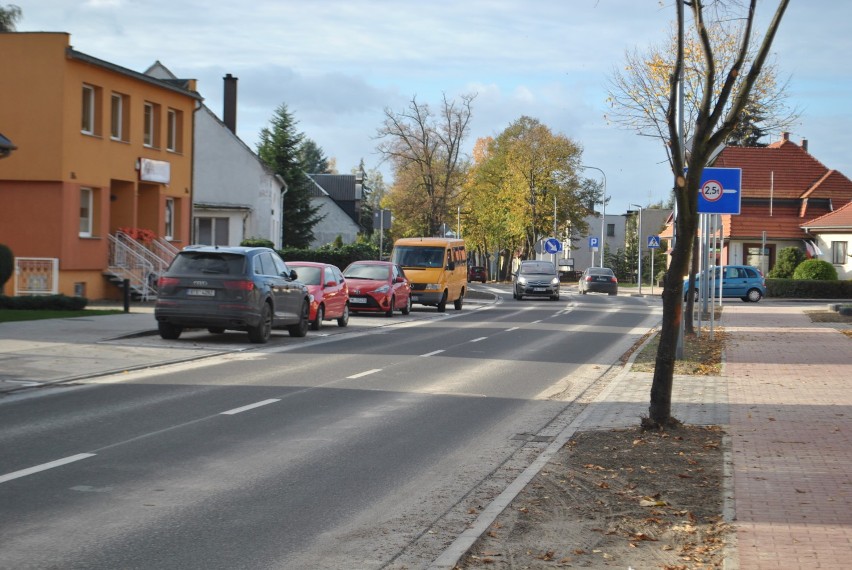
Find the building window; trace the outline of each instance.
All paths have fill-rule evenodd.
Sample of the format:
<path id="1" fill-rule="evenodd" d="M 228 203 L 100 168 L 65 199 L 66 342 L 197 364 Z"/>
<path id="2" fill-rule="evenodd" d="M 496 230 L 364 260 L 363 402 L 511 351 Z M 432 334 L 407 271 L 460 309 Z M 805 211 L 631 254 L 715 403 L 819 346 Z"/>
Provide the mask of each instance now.
<path id="1" fill-rule="evenodd" d="M 165 225 L 165 239 L 172 240 L 174 235 L 174 223 L 175 203 L 174 198 L 166 198 L 164 217 Z"/>
<path id="2" fill-rule="evenodd" d="M 90 188 L 81 188 L 80 193 L 80 204 L 79 237 L 92 237 L 93 233 L 94 201 L 93 190 Z"/>
<path id="3" fill-rule="evenodd" d="M 125 142 L 129 140 L 129 117 L 127 112 L 128 106 L 128 96 L 117 93 L 113 93 L 111 97 L 111 116 L 110 135 L 113 140 Z"/>
<path id="4" fill-rule="evenodd" d="M 178 153 L 182 152 L 183 122 L 183 114 L 181 111 L 173 109 L 169 109 L 167 115 L 167 150 Z"/>
<path id="5" fill-rule="evenodd" d="M 144 125 L 143 144 L 147 147 L 159 148 L 159 132 L 160 110 L 160 106 L 154 103 L 146 102 L 144 106 Z"/>
<path id="6" fill-rule="evenodd" d="M 91 85 L 84 84 L 82 88 L 81 132 L 85 134 L 94 135 L 99 134 L 100 128 L 99 112 L 100 108 L 100 103 L 99 99 L 100 93 L 100 89 Z"/>
<path id="7" fill-rule="evenodd" d="M 843 241 L 832 241 L 831 244 L 832 264 L 845 265 L 849 260 L 847 256 L 847 242 Z"/>
<path id="8" fill-rule="evenodd" d="M 615 224 L 607 224 L 606 231 L 607 238 L 608 237 L 614 237 L 615 235 Z"/>
<path id="9" fill-rule="evenodd" d="M 197 218 L 195 232 L 196 238 L 194 243 L 205 245 L 216 245 L 225 246 L 229 245 L 229 219 L 226 217 L 218 218 Z"/>

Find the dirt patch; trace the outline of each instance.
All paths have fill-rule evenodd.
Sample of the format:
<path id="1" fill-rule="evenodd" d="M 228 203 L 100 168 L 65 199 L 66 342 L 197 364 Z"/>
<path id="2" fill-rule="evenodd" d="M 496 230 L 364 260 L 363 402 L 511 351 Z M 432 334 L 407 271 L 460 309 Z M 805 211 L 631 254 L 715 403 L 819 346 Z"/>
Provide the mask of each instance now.
<path id="1" fill-rule="evenodd" d="M 664 433 L 642 432 L 638 428 L 580 433 L 570 440 L 501 515 L 456 568 L 528 569 L 569 568 L 701 569 L 722 567 L 725 541 L 730 529 L 723 521 L 723 431 L 714 427 L 682 426 Z"/>
<path id="2" fill-rule="evenodd" d="M 849 324 L 851 328 L 839 328 L 840 332 L 852 339 L 852 315 L 843 315 L 836 311 L 804 311 L 812 322 Z"/>

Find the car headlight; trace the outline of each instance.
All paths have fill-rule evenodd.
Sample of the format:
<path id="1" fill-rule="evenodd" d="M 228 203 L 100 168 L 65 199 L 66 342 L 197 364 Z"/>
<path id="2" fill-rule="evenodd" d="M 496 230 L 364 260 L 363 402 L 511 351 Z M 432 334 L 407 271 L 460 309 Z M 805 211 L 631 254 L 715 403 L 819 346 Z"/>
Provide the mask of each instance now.
<path id="1" fill-rule="evenodd" d="M 430 284 L 426 284 L 425 289 L 427 291 L 439 291 L 441 288 L 440 284 L 434 283 L 428 283 Z"/>
<path id="2" fill-rule="evenodd" d="M 527 279 L 524 277 L 518 277 L 517 280 L 518 283 L 522 285 L 526 285 L 527 283 Z"/>
<path id="3" fill-rule="evenodd" d="M 374 290 L 375 293 L 385 293 L 389 291 L 390 287 L 390 285 L 386 284 Z"/>
<path id="4" fill-rule="evenodd" d="M 559 284 L 559 279 L 555 277 L 551 281 L 551 285 L 556 286 L 560 285 Z"/>

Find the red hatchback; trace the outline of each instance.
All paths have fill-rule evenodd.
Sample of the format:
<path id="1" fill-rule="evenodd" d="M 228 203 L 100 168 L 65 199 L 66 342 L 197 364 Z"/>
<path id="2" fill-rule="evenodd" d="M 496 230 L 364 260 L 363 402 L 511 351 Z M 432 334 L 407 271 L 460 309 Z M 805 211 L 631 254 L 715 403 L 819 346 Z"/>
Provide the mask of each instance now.
<path id="1" fill-rule="evenodd" d="M 306 285 L 310 296 L 310 308 L 309 319 L 312 330 L 321 330 L 323 320 L 337 320 L 337 325 L 344 328 L 348 325 L 350 310 L 350 302 L 347 282 L 339 268 L 331 264 L 298 261 L 287 263 L 290 268 L 296 271 L 299 280 Z"/>
<path id="2" fill-rule="evenodd" d="M 388 317 L 392 317 L 394 310 L 400 310 L 403 315 L 408 315 L 411 309 L 410 284 L 401 267 L 395 263 L 384 261 L 368 261 L 352 262 L 343 272 L 349 287 L 350 305 L 351 311 L 382 312 Z"/>

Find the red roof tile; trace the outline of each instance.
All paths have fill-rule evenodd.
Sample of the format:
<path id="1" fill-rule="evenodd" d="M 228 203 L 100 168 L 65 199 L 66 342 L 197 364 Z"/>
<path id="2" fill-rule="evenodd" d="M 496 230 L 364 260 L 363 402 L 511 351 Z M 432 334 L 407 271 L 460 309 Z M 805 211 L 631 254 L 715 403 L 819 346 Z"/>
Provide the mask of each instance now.
<path id="1" fill-rule="evenodd" d="M 852 201 L 842 207 L 836 210 L 802 224 L 801 225 L 809 231 L 824 229 L 839 229 L 848 230 L 852 229 Z"/>

